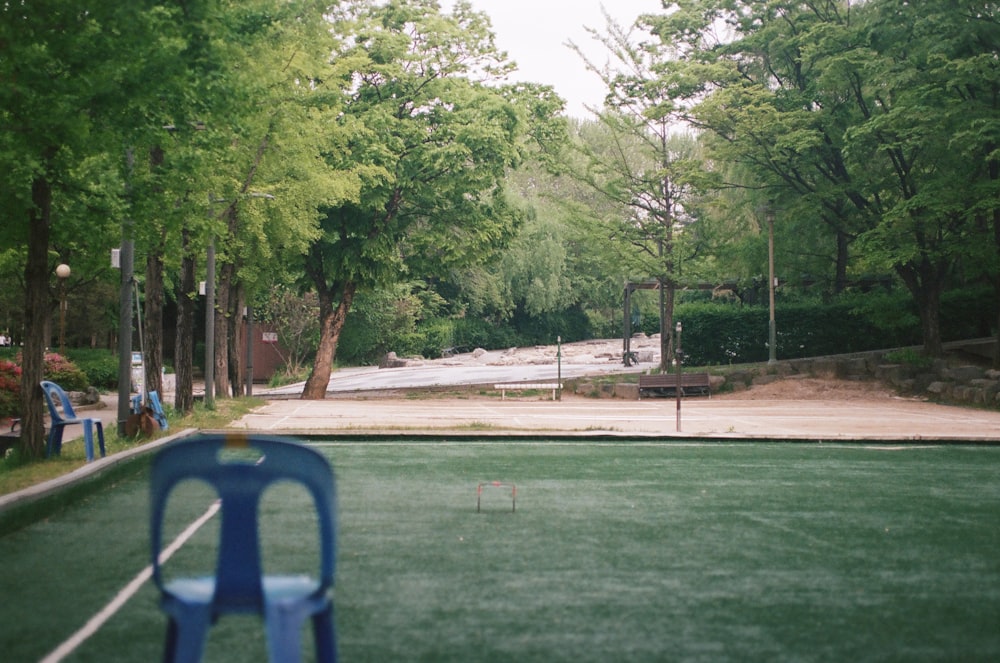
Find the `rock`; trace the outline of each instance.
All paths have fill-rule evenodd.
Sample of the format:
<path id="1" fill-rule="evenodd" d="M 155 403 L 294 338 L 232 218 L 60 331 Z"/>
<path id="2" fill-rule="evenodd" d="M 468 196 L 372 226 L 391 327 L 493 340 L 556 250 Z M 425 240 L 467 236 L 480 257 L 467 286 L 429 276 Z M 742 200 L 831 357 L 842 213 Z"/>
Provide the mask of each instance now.
<path id="1" fill-rule="evenodd" d="M 973 380 L 986 378 L 986 370 L 977 366 L 960 366 L 942 370 L 942 377 L 950 379 L 956 382 L 967 383 Z"/>
<path id="2" fill-rule="evenodd" d="M 899 386 L 905 381 L 914 379 L 914 370 L 911 366 L 900 364 L 884 364 L 878 366 L 875 374 L 876 378 L 889 383 L 895 386 Z"/>
<path id="3" fill-rule="evenodd" d="M 626 383 L 616 383 L 615 388 L 614 395 L 619 398 L 631 400 L 635 400 L 639 399 L 639 391 L 637 383 Z"/>
<path id="4" fill-rule="evenodd" d="M 1000 392 L 1000 381 L 993 379 L 975 379 L 970 381 L 970 385 L 982 391 L 985 397 L 982 402 L 984 403 L 992 400 L 994 395 Z"/>
<path id="5" fill-rule="evenodd" d="M 926 391 L 939 396 L 946 396 L 951 393 L 953 385 L 949 382 L 939 381 L 935 381 L 927 386 Z"/>
<path id="6" fill-rule="evenodd" d="M 80 406 L 87 406 L 94 405 L 101 402 L 100 395 L 98 391 L 93 387 L 89 387 L 86 392 L 80 391 L 72 391 L 67 394 L 72 402 Z"/>
<path id="7" fill-rule="evenodd" d="M 838 365 L 836 359 L 824 358 L 817 358 L 812 363 L 812 373 L 815 377 L 826 378 L 838 378 Z"/>
<path id="8" fill-rule="evenodd" d="M 842 364 L 842 375 L 851 378 L 855 378 L 861 376 L 866 376 L 868 373 L 868 368 L 866 360 L 863 358 L 852 358 L 845 360 Z"/>
<path id="9" fill-rule="evenodd" d="M 405 367 L 407 364 L 406 360 L 399 359 L 396 352 L 388 352 L 379 364 L 379 368 L 396 368 Z"/>
<path id="10" fill-rule="evenodd" d="M 88 405 L 94 405 L 102 402 L 100 394 L 96 388 L 92 386 L 89 386 L 81 402 Z"/>

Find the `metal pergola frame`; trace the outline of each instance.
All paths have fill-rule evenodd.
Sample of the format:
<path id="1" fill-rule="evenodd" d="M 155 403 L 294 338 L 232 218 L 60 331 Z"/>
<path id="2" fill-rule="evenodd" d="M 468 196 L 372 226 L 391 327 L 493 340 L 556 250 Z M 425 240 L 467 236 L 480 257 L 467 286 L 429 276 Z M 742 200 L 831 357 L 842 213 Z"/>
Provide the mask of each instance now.
<path id="1" fill-rule="evenodd" d="M 632 293 L 636 290 L 659 290 L 662 283 L 658 280 L 649 280 L 639 282 L 627 281 L 624 288 L 623 319 L 623 349 L 622 360 L 625 366 L 630 366 L 638 362 L 635 355 L 631 350 L 631 339 L 633 333 L 631 319 L 631 303 Z M 662 316 L 662 309 L 659 314 Z"/>

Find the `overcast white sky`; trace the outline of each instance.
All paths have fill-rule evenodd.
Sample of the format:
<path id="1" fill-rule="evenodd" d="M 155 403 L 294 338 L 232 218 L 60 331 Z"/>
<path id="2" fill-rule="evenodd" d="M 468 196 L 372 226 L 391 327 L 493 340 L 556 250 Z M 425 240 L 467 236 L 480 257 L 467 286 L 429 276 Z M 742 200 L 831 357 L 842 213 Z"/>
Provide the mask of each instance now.
<path id="1" fill-rule="evenodd" d="M 593 40 L 583 26 L 604 32 L 605 22 L 601 9 L 602 0 L 470 0 L 473 7 L 491 17 L 499 48 L 506 51 L 519 68 L 513 80 L 550 84 L 567 102 L 567 113 L 578 118 L 589 117 L 584 105 L 600 106 L 606 91 L 596 75 L 587 71 L 580 57 L 564 44 L 569 40 L 581 47 L 596 64 L 603 65 L 608 58 L 602 46 Z M 662 12 L 662 0 L 604 0 L 603 5 L 610 15 L 623 26 L 630 26 L 640 14 Z M 450 11 L 454 4 L 453 0 L 442 0 L 443 10 Z"/>

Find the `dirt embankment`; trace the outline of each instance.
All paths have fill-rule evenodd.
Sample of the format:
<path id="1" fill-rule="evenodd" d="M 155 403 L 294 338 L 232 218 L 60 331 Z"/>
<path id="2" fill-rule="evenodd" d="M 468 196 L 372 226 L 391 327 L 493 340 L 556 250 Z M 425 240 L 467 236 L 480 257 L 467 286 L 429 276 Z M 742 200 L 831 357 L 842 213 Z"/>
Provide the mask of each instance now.
<path id="1" fill-rule="evenodd" d="M 878 382 L 814 378 L 787 378 L 764 385 L 756 385 L 742 391 L 720 393 L 714 397 L 738 400 L 813 400 L 836 401 L 884 400 L 900 398 L 893 390 Z"/>

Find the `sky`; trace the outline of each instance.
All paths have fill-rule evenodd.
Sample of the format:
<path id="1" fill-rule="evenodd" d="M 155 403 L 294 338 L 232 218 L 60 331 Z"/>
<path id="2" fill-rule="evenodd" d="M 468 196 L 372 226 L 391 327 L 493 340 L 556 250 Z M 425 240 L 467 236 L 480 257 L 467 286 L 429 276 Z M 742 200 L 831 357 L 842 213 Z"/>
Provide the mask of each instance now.
<path id="1" fill-rule="evenodd" d="M 472 8 L 490 15 L 499 48 L 518 64 L 518 71 L 511 80 L 551 84 L 560 96 L 567 100 L 566 114 L 582 119 L 591 117 L 585 106 L 601 106 L 605 93 L 605 88 L 596 74 L 588 72 L 580 56 L 565 45 L 568 40 L 579 46 L 595 64 L 602 65 L 608 60 L 605 49 L 586 32 L 585 27 L 593 28 L 603 34 L 606 23 L 601 10 L 602 5 L 615 20 L 625 26 L 630 26 L 640 14 L 662 12 L 662 0 L 593 0 L 470 0 Z M 453 0 L 442 0 L 444 11 L 450 11 L 454 4 Z"/>

